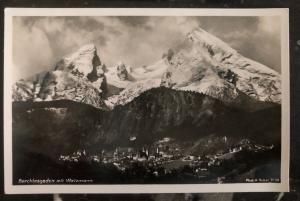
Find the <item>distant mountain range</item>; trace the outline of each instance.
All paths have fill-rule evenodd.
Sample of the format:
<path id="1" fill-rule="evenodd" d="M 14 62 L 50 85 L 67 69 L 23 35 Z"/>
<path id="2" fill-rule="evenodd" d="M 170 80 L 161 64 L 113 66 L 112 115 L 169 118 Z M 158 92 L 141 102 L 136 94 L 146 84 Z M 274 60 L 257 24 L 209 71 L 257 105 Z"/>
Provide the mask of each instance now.
<path id="1" fill-rule="evenodd" d="M 149 66 L 138 67 L 134 68 L 127 66 L 121 62 L 113 67 L 106 67 L 100 60 L 95 46 L 91 44 L 82 47 L 77 51 L 65 57 L 59 61 L 51 71 L 38 75 L 36 81 L 27 81 L 21 80 L 15 83 L 13 87 L 13 99 L 16 101 L 38 101 L 67 99 L 92 105 L 98 108 L 112 108 L 118 105 L 124 105 L 140 95 L 144 91 L 162 86 L 176 90 L 189 91 L 193 91 L 205 94 L 225 102 L 229 102 L 236 101 L 241 93 L 249 96 L 249 98 L 261 101 L 279 103 L 281 102 L 281 83 L 280 74 L 270 68 L 259 63 L 244 57 L 224 42 L 203 30 L 198 29 L 187 34 L 183 47 L 176 52 L 170 50 L 163 55 L 162 59 Z"/>

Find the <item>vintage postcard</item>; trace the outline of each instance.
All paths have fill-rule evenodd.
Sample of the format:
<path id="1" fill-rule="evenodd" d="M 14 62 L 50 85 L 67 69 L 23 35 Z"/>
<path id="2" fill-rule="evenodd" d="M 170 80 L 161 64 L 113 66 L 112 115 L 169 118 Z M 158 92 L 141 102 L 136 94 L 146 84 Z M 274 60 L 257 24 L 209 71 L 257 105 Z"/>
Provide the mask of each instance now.
<path id="1" fill-rule="evenodd" d="M 74 9 L 6 8 L 5 13 L 5 35 L 4 96 L 5 184 L 5 192 L 11 194 L 42 193 L 157 193 L 234 192 L 281 192 L 289 190 L 289 44 L 288 9 Z"/>

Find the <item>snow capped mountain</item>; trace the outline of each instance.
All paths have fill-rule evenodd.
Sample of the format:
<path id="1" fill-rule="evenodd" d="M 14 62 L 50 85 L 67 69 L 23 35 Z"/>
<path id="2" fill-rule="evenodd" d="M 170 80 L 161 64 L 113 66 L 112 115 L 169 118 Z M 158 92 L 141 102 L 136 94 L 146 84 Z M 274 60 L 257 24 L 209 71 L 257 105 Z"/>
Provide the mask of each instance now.
<path id="1" fill-rule="evenodd" d="M 24 80 L 20 80 L 14 84 L 13 87 L 12 91 L 13 97 L 12 97 L 14 101 L 25 101 L 32 100 L 34 97 L 34 84 L 31 82 L 29 82 Z"/>
<path id="2" fill-rule="evenodd" d="M 197 29 L 187 35 L 188 40 L 188 44 L 171 58 L 169 67 L 163 76 L 162 85 L 168 87 L 181 90 L 189 90 L 203 93 L 224 101 L 230 101 L 235 99 L 240 91 L 260 101 L 267 101 L 280 103 L 281 99 L 281 94 L 280 90 L 281 84 L 279 73 L 259 63 L 244 57 L 224 42 L 203 30 Z"/>
<path id="3" fill-rule="evenodd" d="M 38 97 L 43 100 L 50 100 L 67 99 L 85 103 L 90 104 L 96 107 L 101 108 L 105 107 L 103 100 L 103 98 L 106 92 L 106 80 L 99 56 L 97 54 L 97 48 L 93 45 L 89 44 L 80 48 L 79 50 L 70 55 L 65 57 L 60 61 L 56 64 L 54 71 L 51 71 L 46 74 L 42 82 L 40 91 Z"/>
<path id="4" fill-rule="evenodd" d="M 135 80 L 139 80 L 152 79 L 161 79 L 161 78 L 163 74 L 169 66 L 167 59 L 163 59 L 159 60 L 155 63 L 151 65 L 133 69 L 131 74 Z"/>
<path id="5" fill-rule="evenodd" d="M 161 77 L 168 67 L 168 64 L 165 58 L 152 65 L 131 69 L 127 67 L 128 71 L 127 76 L 128 76 L 127 80 L 118 79 L 116 75 L 118 71 L 117 67 L 113 68 L 110 68 L 106 75 L 108 84 L 116 87 L 124 89 L 124 90 L 114 95 L 109 97 L 105 102 L 109 108 L 113 108 L 117 105 L 124 105 L 140 95 L 142 93 L 150 89 L 159 87 L 161 82 Z"/>
<path id="6" fill-rule="evenodd" d="M 137 96 L 148 89 L 158 87 L 157 83 L 159 78 L 162 86 L 178 90 L 199 92 L 213 97 L 226 102 L 236 101 L 240 94 L 243 93 L 259 101 L 268 101 L 277 103 L 281 103 L 281 83 L 279 73 L 259 63 L 244 57 L 224 42 L 212 35 L 201 29 L 197 29 L 187 34 L 186 43 L 183 48 L 175 54 L 171 49 L 165 57 L 152 65 L 133 69 L 129 74 L 131 77 L 131 82 L 121 83 L 115 86 L 123 85 L 125 89 L 120 94 L 109 97 L 106 102 L 111 108 L 119 104 L 123 105 L 131 101 L 133 97 Z"/>
<path id="7" fill-rule="evenodd" d="M 131 70 L 131 68 L 130 66 L 126 66 L 123 62 L 119 62 L 116 66 L 111 67 L 107 69 L 107 72 L 105 72 L 105 75 L 107 79 L 107 84 L 111 86 L 113 86 L 117 88 L 122 89 L 126 88 L 129 83 L 132 83 L 133 79 L 134 80 L 130 74 Z"/>
<path id="8" fill-rule="evenodd" d="M 97 48 L 93 45 L 89 44 L 80 48 L 79 50 L 65 57 L 57 63 L 53 71 L 48 71 L 40 82 L 36 83 L 37 87 L 35 87 L 34 83 L 26 82 L 29 84 L 18 82 L 13 86 L 14 92 L 13 100 L 21 100 L 44 101 L 66 99 L 84 103 L 92 105 L 98 108 L 106 108 L 103 98 L 106 92 L 106 79 L 104 74 L 103 67 L 97 54 Z M 27 88 L 23 87 L 27 85 Z M 32 91 L 32 94 L 28 93 Z"/>
<path id="9" fill-rule="evenodd" d="M 37 101 L 42 100 L 53 100 L 66 99 L 93 105 L 94 106 L 100 108 L 104 107 L 103 98 L 103 92 L 101 88 L 103 88 L 105 80 L 104 76 L 99 78 L 95 82 L 90 82 L 87 78 L 83 77 L 79 77 L 67 72 L 57 70 L 55 71 L 49 72 L 46 74 L 42 83 L 41 89 L 39 93 Z"/>
<path id="10" fill-rule="evenodd" d="M 118 105 L 124 105 L 128 103 L 138 96 L 142 93 L 152 88 L 159 87 L 161 82 L 161 77 L 168 67 L 168 63 L 166 59 L 162 59 L 157 62 L 151 65 L 137 68 L 132 68 L 128 66 L 121 62 L 117 66 L 109 68 L 105 75 L 107 79 L 109 93 L 113 96 L 109 96 L 105 102 L 108 107 L 112 108 Z M 126 80 L 119 76 L 121 70 L 122 68 L 123 74 L 126 69 Z M 111 92 L 114 89 L 116 93 Z"/>
<path id="11" fill-rule="evenodd" d="M 99 67 L 101 63 L 99 58 L 97 54 L 97 50 L 94 44 L 89 44 L 82 47 L 77 51 L 65 57 L 56 64 L 55 69 L 56 70 L 64 71 L 72 73 L 74 75 L 89 77 L 91 80 L 93 76 L 98 75 L 95 73 L 103 74 L 103 72 L 101 68 L 97 68 Z M 91 75 L 94 74 L 96 75 Z"/>
<path id="12" fill-rule="evenodd" d="M 50 100 L 67 99 L 90 104 L 98 108 L 113 108 L 118 105 L 124 105 L 130 102 L 144 92 L 150 89 L 162 86 L 176 90 L 199 92 L 220 100 L 224 102 L 234 102 L 239 98 L 241 94 L 250 97 L 255 100 L 281 103 L 281 81 L 280 74 L 264 65 L 244 57 L 223 41 L 201 29 L 196 29 L 188 34 L 181 49 L 176 52 L 170 49 L 160 60 L 151 65 L 133 68 L 120 61 L 116 66 L 106 68 L 101 62 L 95 46 L 91 44 L 83 46 L 77 51 L 65 57 L 56 64 L 54 70 L 49 72 L 38 82 L 19 81 L 13 87 L 13 99 L 16 101 L 26 101 L 31 100 L 35 101 Z"/>

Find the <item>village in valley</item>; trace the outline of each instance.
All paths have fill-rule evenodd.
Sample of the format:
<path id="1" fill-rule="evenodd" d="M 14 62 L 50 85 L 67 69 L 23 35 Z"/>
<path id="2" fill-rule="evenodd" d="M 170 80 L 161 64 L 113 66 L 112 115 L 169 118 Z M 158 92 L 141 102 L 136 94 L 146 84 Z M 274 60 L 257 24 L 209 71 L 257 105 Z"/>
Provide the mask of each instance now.
<path id="1" fill-rule="evenodd" d="M 274 146 L 257 145 L 248 139 L 244 139 L 224 150 L 211 154 L 193 154 L 190 149 L 177 142 L 173 138 L 165 137 L 162 139 L 157 141 L 150 146 L 138 147 L 117 147 L 113 150 L 102 150 L 100 154 L 90 154 L 85 150 L 79 150 L 70 155 L 60 155 L 59 160 L 60 162 L 68 164 L 74 164 L 83 162 L 97 165 L 115 167 L 119 172 L 129 174 L 135 174 L 136 168 L 142 168 L 144 172 L 154 178 L 165 177 L 163 176 L 178 174 L 179 171 L 185 171 L 185 173 L 194 178 L 201 180 L 214 180 L 218 183 L 222 183 L 226 181 L 226 176 L 212 175 L 212 172 L 224 171 L 224 165 L 228 166 L 239 153 L 246 152 L 257 154 L 272 150 Z M 226 136 L 218 139 L 224 143 L 227 143 L 228 139 Z M 129 139 L 132 143 L 137 139 L 134 136 Z M 190 147 L 196 146 L 191 143 Z M 234 167 L 234 163 L 230 165 Z"/>

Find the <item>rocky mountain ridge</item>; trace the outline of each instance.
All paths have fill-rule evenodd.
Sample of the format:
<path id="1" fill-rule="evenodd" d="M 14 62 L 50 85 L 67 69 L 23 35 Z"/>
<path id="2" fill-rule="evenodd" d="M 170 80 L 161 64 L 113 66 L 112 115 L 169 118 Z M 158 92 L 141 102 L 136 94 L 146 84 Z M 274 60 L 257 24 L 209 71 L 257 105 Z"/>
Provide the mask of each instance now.
<path id="1" fill-rule="evenodd" d="M 107 87 L 106 86 L 106 79 L 104 73 L 103 66 L 97 53 L 97 49 L 94 45 L 91 44 L 84 46 L 77 51 L 65 57 L 56 64 L 53 71 L 48 71 L 41 80 L 31 83 L 28 81 L 17 82 L 13 87 L 13 99 L 16 101 L 45 101 L 67 99 L 92 105 L 98 108 L 106 108 L 106 106 L 103 99 L 104 99 Z M 21 86 L 28 86 L 26 87 L 18 87 L 21 83 L 25 83 Z"/>
<path id="2" fill-rule="evenodd" d="M 41 81 L 37 81 L 33 82 L 21 80 L 13 85 L 13 100 L 18 101 L 38 101 L 67 99 L 92 105 L 98 108 L 105 109 L 127 104 L 144 92 L 150 89 L 162 86 L 176 90 L 188 91 L 192 91 L 205 94 L 227 103 L 234 102 L 238 102 L 241 94 L 246 95 L 250 99 L 267 102 L 281 103 L 281 87 L 280 74 L 268 67 L 244 57 L 224 42 L 214 36 L 199 28 L 187 34 L 183 47 L 176 52 L 169 50 L 167 54 L 161 59 L 152 65 L 135 68 L 128 66 L 121 61 L 114 67 L 105 67 L 100 60 L 96 47 L 92 44 L 84 46 L 77 51 L 65 57 L 57 63 L 52 71 L 47 72 Z"/>
<path id="3" fill-rule="evenodd" d="M 225 102 L 240 102 L 239 97 L 246 95 L 252 100 L 279 103 L 281 102 L 281 81 L 280 74 L 268 67 L 264 65 L 244 57 L 224 42 L 201 29 L 197 29 L 189 33 L 182 49 L 175 53 L 171 50 L 160 60 L 152 65 L 133 69 L 131 73 L 133 82 L 127 83 L 124 88 L 119 94 L 109 97 L 106 103 L 112 108 L 120 104 L 124 105 L 144 91 L 161 86 L 171 88 L 176 90 L 193 91 L 205 94 Z"/>

